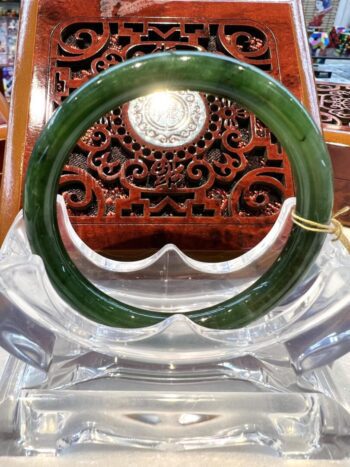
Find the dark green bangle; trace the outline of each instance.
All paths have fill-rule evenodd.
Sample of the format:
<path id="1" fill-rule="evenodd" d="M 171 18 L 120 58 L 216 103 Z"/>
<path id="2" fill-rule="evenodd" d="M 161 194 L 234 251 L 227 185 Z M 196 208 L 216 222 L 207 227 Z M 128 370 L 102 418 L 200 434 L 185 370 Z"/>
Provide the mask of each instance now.
<path id="1" fill-rule="evenodd" d="M 172 89 L 187 89 L 212 93 L 231 98 L 250 110 L 269 127 L 282 144 L 290 159 L 297 195 L 297 213 L 303 217 L 321 223 L 329 223 L 333 202 L 332 169 L 326 146 L 318 129 L 304 108 L 282 85 L 264 73 L 253 67 L 226 57 L 205 53 L 178 52 L 152 55 L 128 61 L 104 72 L 84 85 L 68 98 L 48 123 L 37 143 L 31 157 L 26 179 L 24 199 L 24 213 L 28 236 L 33 253 L 41 256 L 52 284 L 62 298 L 83 315 L 99 323 L 116 327 L 133 328 L 153 325 L 167 318 L 169 314 L 146 311 L 126 305 L 108 296 L 91 284 L 79 271 L 69 257 L 60 238 L 56 215 L 56 196 L 59 178 L 67 156 L 83 133 L 104 114 L 126 102 L 161 88 Z M 229 329 L 244 326 L 266 313 L 282 299 L 300 280 L 314 260 L 324 242 L 325 234 L 308 232 L 295 226 L 286 245 L 278 259 L 262 277 L 244 292 L 218 305 L 185 314 L 193 321 L 208 328 Z"/>

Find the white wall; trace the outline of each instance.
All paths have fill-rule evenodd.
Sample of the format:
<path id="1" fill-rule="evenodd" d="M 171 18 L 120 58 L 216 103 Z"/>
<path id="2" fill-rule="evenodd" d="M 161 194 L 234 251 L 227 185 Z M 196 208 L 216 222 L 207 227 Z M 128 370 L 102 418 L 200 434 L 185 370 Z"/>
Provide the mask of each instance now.
<path id="1" fill-rule="evenodd" d="M 335 26 L 337 27 L 342 26 L 346 27 L 350 27 L 350 0 L 340 0 L 338 9 L 335 20 Z"/>

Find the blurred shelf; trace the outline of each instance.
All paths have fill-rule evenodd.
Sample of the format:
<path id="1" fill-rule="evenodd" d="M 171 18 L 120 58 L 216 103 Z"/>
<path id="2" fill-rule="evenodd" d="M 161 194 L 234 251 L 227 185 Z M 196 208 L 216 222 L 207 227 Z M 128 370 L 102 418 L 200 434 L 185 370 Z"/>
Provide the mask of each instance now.
<path id="1" fill-rule="evenodd" d="M 0 9 L 1 7 L 5 8 L 4 7 L 9 9 L 14 8 L 19 8 L 20 6 L 20 1 L 4 1 L 0 0 Z"/>

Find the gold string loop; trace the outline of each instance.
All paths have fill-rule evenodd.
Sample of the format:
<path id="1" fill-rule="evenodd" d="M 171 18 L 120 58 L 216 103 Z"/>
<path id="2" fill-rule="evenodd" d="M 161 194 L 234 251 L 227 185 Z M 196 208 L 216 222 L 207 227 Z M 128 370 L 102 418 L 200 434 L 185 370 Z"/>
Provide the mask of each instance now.
<path id="1" fill-rule="evenodd" d="M 293 208 L 292 214 L 292 218 L 294 223 L 303 229 L 309 231 L 313 232 L 326 233 L 334 235 L 336 237 L 331 241 L 335 241 L 339 240 L 345 247 L 350 254 L 350 239 L 346 234 L 344 230 L 344 225 L 337 219 L 350 211 L 350 206 L 346 206 L 335 213 L 331 219 L 330 224 L 322 224 L 302 217 L 297 214 Z"/>

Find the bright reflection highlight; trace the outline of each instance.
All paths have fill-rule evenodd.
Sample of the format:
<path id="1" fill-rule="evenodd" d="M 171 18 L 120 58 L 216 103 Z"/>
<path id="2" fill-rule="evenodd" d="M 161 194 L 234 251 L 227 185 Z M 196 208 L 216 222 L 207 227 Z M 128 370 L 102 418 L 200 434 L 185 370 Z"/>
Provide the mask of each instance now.
<path id="1" fill-rule="evenodd" d="M 203 129 L 206 119 L 207 114 L 205 105 L 203 100 L 199 93 L 190 91 L 161 91 L 137 99 L 129 103 L 128 115 L 130 122 L 134 130 L 143 140 L 156 146 L 169 147 L 174 147 L 186 144 L 194 140 L 200 133 Z"/>

